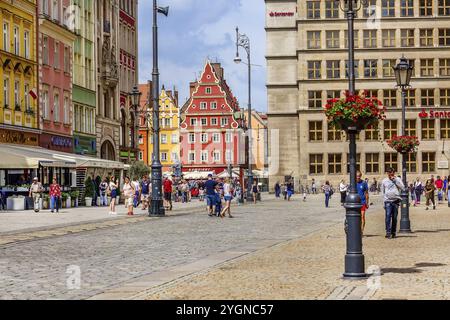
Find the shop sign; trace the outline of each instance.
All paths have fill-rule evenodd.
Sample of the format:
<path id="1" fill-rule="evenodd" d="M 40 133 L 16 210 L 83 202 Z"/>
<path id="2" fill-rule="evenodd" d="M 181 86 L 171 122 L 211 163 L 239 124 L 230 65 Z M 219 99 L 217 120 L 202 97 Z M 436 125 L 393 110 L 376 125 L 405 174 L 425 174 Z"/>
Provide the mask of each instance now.
<path id="1" fill-rule="evenodd" d="M 71 138 L 67 138 L 54 136 L 51 138 L 51 142 L 53 146 L 63 147 L 68 148 L 72 147 L 72 140 Z"/>
<path id="2" fill-rule="evenodd" d="M 290 17 L 294 16 L 295 12 L 273 12 L 273 11 L 269 13 L 269 16 L 272 17 Z"/>
<path id="3" fill-rule="evenodd" d="M 36 146 L 38 145 L 38 140 L 37 135 L 29 133 L 9 130 L 0 130 L 0 143 L 18 144 Z"/>
<path id="4" fill-rule="evenodd" d="M 450 111 L 446 111 L 438 110 L 440 111 L 434 110 L 429 110 L 428 112 L 424 109 L 419 113 L 419 117 L 423 119 L 428 119 L 426 118 L 433 119 L 450 119 Z"/>
<path id="5" fill-rule="evenodd" d="M 439 161 L 437 167 L 439 169 L 448 169 L 449 167 L 449 161 L 445 160 L 441 161 Z"/>

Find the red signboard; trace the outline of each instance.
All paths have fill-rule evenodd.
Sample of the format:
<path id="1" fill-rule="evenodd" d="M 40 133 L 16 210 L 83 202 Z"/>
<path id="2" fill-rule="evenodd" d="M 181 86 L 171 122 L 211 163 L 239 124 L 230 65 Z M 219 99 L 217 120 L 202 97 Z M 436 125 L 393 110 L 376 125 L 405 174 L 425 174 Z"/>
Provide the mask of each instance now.
<path id="1" fill-rule="evenodd" d="M 444 111 L 438 110 L 440 111 L 434 110 L 429 110 L 428 112 L 424 109 L 419 113 L 419 117 L 423 119 L 428 119 L 426 118 L 433 119 L 443 118 L 446 119 L 450 119 L 450 111 Z"/>

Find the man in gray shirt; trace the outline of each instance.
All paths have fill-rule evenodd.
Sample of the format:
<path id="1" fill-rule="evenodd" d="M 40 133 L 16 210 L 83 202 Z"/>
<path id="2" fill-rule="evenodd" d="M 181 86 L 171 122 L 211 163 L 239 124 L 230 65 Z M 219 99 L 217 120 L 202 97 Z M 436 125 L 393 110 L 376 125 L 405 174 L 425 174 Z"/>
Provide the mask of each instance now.
<path id="1" fill-rule="evenodd" d="M 386 234 L 386 238 L 395 238 L 396 236 L 397 224 L 398 210 L 401 200 L 400 193 L 405 187 L 403 183 L 400 178 L 395 176 L 395 170 L 392 168 L 387 169 L 388 177 L 383 180 L 381 188 L 383 194 L 385 213 Z"/>

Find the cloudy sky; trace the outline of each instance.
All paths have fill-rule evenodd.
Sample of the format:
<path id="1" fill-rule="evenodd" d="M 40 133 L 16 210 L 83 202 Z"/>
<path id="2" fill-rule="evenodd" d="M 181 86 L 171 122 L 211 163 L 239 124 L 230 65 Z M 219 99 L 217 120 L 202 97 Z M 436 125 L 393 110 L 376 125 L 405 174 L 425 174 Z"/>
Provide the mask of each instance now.
<path id="1" fill-rule="evenodd" d="M 179 90 L 180 104 L 183 104 L 189 95 L 189 82 L 195 80 L 208 58 L 212 61 L 221 62 L 225 70 L 225 77 L 235 95 L 243 107 L 247 106 L 247 69 L 245 64 L 236 65 L 233 61 L 236 50 L 235 43 L 236 39 L 235 27 L 239 26 L 240 32 L 249 35 L 251 42 L 252 63 L 262 66 L 254 66 L 252 70 L 252 107 L 262 112 L 267 110 L 265 82 L 266 78 L 264 17 L 265 8 L 263 0 L 158 0 L 158 6 L 170 6 L 169 17 L 158 14 L 159 38 L 159 52 L 160 84 L 164 84 L 166 88 L 175 86 Z M 139 0 L 139 73 L 140 83 L 144 83 L 152 77 L 152 0 Z M 246 55 L 244 49 L 240 48 L 241 57 L 246 61 Z"/>

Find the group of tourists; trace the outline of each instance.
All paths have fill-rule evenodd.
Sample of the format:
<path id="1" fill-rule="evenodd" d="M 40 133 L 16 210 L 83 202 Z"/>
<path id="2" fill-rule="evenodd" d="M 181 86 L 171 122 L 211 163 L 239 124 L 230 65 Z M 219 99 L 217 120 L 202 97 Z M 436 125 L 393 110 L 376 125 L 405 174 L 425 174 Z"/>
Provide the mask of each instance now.
<path id="1" fill-rule="evenodd" d="M 426 210 L 429 210 L 429 206 L 432 205 L 433 209 L 436 210 L 436 194 L 438 204 L 444 203 L 442 201 L 447 201 L 450 208 L 450 189 L 447 175 L 442 178 L 437 175 L 436 180 L 432 174 L 431 179 L 427 179 L 424 186 L 418 177 L 415 182 L 409 185 L 409 190 L 411 197 L 411 199 L 415 206 L 420 205 L 421 203 L 421 197 L 425 195 L 426 203 Z"/>

